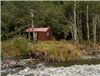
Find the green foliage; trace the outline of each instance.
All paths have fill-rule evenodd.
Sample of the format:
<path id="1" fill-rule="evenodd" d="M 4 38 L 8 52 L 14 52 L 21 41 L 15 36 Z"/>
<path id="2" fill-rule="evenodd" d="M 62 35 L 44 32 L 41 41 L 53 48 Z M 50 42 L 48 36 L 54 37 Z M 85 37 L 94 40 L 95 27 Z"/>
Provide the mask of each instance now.
<path id="1" fill-rule="evenodd" d="M 69 43 L 65 41 L 66 42 L 62 41 L 48 41 L 44 42 L 39 42 L 33 45 L 32 45 L 34 50 L 38 51 L 43 52 L 47 55 L 46 57 L 56 61 L 60 61 L 58 60 L 65 61 L 76 60 L 80 58 L 81 58 L 81 54 L 79 50 L 77 49 L 76 48 L 73 44 L 69 44 Z M 70 49 L 71 53 L 69 54 L 68 50 L 69 51 Z"/>
<path id="2" fill-rule="evenodd" d="M 9 56 L 17 58 L 19 56 L 26 55 L 29 51 L 30 49 L 31 51 L 31 47 L 29 45 L 28 40 L 25 39 L 20 37 L 18 37 L 5 41 L 3 41 L 1 47 L 2 45 L 2 55 L 5 56 Z"/>
<path id="3" fill-rule="evenodd" d="M 17 35 L 19 34 L 17 33 L 23 33 L 25 29 L 28 25 L 31 25 L 31 20 L 30 9 L 33 9 L 34 11 L 34 19 L 33 17 L 35 27 L 49 26 L 52 27 L 54 35 L 55 36 L 62 34 L 63 31 L 65 39 L 68 35 L 69 37 L 69 33 L 71 33 L 71 29 L 70 26 L 66 20 L 66 19 L 71 23 L 71 16 L 73 21 L 73 1 L 56 1 L 58 2 L 52 1 L 21 1 L 2 1 L 1 4 L 1 30 L 2 32 L 1 39 L 4 40 L 11 38 L 12 38 Z M 89 23 L 90 29 L 91 29 L 92 29 L 92 20 L 94 16 L 94 15 L 98 14 L 96 15 L 100 16 L 100 2 L 96 1 L 91 2 L 91 1 L 86 2 L 84 1 L 76 1 L 76 5 L 77 9 L 76 8 L 77 17 L 77 19 L 80 13 L 81 17 L 81 25 L 82 27 L 83 39 L 87 40 L 86 39 L 86 8 L 87 3 L 89 6 Z M 100 20 L 97 25 L 97 31 L 99 34 L 100 30 Z M 90 35 L 92 38 L 92 30 L 91 30 L 90 30 Z M 98 41 L 100 41 L 99 36 L 97 36 Z M 65 16 L 66 18 L 65 20 Z M 78 25 L 78 22 L 77 23 Z"/>
<path id="4" fill-rule="evenodd" d="M 15 48 L 19 48 L 19 49 L 21 52 L 23 54 L 27 53 L 30 49 L 28 40 L 20 37 L 21 38 L 15 38 L 13 44 L 13 45 Z"/>

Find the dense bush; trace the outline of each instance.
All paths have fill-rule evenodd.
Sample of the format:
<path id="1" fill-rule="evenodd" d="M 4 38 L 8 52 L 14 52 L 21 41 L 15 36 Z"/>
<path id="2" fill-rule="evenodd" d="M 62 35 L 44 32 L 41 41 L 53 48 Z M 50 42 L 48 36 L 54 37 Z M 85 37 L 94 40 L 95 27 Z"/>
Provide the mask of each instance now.
<path id="1" fill-rule="evenodd" d="M 4 41 L 3 41 L 1 45 L 2 45 L 2 52 L 1 50 L 2 56 L 7 56 L 16 57 L 27 54 L 28 52 L 31 48 L 30 47 L 27 39 L 21 37 L 17 37 L 10 40 Z"/>
<path id="2" fill-rule="evenodd" d="M 13 43 L 13 45 L 14 47 L 19 49 L 20 50 L 21 54 L 26 54 L 31 48 L 30 49 L 28 40 L 25 39 L 20 37 L 21 38 L 16 38 Z"/>

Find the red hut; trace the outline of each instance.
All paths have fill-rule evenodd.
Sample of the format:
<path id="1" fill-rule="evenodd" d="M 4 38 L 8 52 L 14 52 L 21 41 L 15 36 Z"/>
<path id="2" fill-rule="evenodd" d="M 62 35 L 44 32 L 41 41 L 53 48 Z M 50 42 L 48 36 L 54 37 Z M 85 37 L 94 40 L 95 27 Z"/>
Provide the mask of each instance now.
<path id="1" fill-rule="evenodd" d="M 30 38 L 33 39 L 33 33 L 32 33 L 34 30 L 36 37 L 36 39 L 39 40 L 43 41 L 46 40 L 51 40 L 52 34 L 51 28 L 49 27 L 44 27 L 38 28 L 34 28 L 34 29 L 33 31 L 32 27 L 29 27 L 24 31 L 27 32 L 27 36 L 28 38 L 28 33 L 30 33 Z"/>

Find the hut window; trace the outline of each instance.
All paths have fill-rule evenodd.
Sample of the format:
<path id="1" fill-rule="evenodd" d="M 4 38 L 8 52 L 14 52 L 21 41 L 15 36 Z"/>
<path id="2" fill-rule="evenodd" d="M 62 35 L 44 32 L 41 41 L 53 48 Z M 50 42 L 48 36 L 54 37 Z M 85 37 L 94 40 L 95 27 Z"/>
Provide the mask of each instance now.
<path id="1" fill-rule="evenodd" d="M 49 32 L 47 32 L 47 36 L 49 36 Z"/>

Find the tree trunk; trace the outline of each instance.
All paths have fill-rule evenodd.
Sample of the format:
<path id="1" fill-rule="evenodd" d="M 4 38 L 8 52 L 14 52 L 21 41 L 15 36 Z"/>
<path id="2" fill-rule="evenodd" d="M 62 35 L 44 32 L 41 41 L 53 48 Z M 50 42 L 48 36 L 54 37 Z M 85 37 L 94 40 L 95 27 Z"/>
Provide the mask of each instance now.
<path id="1" fill-rule="evenodd" d="M 30 32 L 28 32 L 28 39 L 30 43 Z"/>
<path id="2" fill-rule="evenodd" d="M 79 25 L 80 31 L 80 40 L 84 39 L 83 38 L 82 29 L 81 17 L 81 13 L 79 16 L 80 21 L 79 19 L 79 23 L 80 27 Z"/>
<path id="3" fill-rule="evenodd" d="M 34 15 L 34 11 L 32 9 L 31 11 L 31 15 L 32 21 L 31 19 L 32 23 L 31 26 L 32 24 L 32 28 L 34 31 L 34 23 L 33 19 Z M 33 40 L 35 41 L 36 40 L 35 33 L 33 30 Z"/>
<path id="4" fill-rule="evenodd" d="M 87 7 L 87 11 L 86 15 L 87 23 L 87 40 L 90 41 L 89 29 L 88 18 L 89 20 L 88 15 L 88 4 Z"/>
<path id="5" fill-rule="evenodd" d="M 75 44 L 79 42 L 78 41 L 77 31 L 76 18 L 76 3 L 74 1 L 74 12 L 73 10 L 74 16 L 74 23 L 73 28 L 74 38 Z"/>
<path id="6" fill-rule="evenodd" d="M 96 28 L 100 29 L 100 15 L 98 15 L 98 27 Z M 98 43 L 100 43 L 100 30 L 98 30 L 98 31 L 97 34 L 98 32 L 97 38 L 98 36 Z"/>
<path id="7" fill-rule="evenodd" d="M 27 35 L 29 36 L 27 36 L 29 41 L 29 46 L 30 44 L 30 32 L 28 31 Z M 29 23 L 28 24 L 29 26 Z"/>
<path id="8" fill-rule="evenodd" d="M 97 14 L 93 19 L 93 41 L 95 45 L 96 39 L 96 31 L 97 19 Z"/>
<path id="9" fill-rule="evenodd" d="M 71 27 L 71 29 L 72 39 L 74 39 L 73 27 Z"/>
<path id="10" fill-rule="evenodd" d="M 82 36 L 82 30 L 81 17 L 81 13 L 79 13 L 78 15 L 77 22 L 78 27 L 77 25 L 78 31 L 78 37 L 80 41 L 83 39 Z"/>

